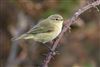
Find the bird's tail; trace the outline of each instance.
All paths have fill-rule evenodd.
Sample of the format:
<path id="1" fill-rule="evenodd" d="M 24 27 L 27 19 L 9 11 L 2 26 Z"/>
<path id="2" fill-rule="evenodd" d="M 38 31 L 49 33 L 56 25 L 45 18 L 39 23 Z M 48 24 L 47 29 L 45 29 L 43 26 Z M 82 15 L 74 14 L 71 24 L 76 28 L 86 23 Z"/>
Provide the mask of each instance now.
<path id="1" fill-rule="evenodd" d="M 15 37 L 11 39 L 13 41 L 23 39 L 28 35 L 26 34 L 24 34 L 18 37 Z"/>

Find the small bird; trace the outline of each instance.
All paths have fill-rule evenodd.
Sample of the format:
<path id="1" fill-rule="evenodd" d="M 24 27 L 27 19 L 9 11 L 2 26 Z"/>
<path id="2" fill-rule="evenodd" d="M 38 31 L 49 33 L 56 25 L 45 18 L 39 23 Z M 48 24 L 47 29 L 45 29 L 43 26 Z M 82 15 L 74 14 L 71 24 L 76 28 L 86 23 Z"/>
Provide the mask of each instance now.
<path id="1" fill-rule="evenodd" d="M 63 17 L 62 16 L 58 14 L 53 14 L 55 15 L 51 15 L 47 18 L 41 21 L 31 29 L 27 32 L 24 34 L 23 34 L 20 36 L 16 38 L 12 38 L 12 40 L 16 40 L 25 39 L 34 39 L 32 40 L 44 43 L 51 41 L 57 37 L 60 33 L 62 29 L 63 23 Z"/>

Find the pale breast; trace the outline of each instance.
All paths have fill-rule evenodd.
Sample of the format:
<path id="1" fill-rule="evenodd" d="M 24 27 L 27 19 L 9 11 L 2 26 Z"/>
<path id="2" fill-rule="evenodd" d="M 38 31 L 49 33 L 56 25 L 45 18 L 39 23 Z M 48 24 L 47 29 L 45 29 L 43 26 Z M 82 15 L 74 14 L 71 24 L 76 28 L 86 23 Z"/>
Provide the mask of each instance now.
<path id="1" fill-rule="evenodd" d="M 54 31 L 46 33 L 42 33 L 41 35 L 41 33 L 34 36 L 35 37 L 34 40 L 45 43 L 49 41 L 51 41 L 57 37 L 60 33 L 62 28 L 62 24 L 57 24 L 54 29 Z"/>

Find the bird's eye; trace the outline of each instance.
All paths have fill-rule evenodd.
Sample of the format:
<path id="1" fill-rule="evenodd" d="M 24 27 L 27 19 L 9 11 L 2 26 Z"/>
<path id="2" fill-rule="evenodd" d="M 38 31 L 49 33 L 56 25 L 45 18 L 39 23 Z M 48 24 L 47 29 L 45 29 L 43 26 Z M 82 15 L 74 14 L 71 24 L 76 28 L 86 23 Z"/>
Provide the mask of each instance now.
<path id="1" fill-rule="evenodd" d="M 57 18 L 56 20 L 58 20 Z"/>

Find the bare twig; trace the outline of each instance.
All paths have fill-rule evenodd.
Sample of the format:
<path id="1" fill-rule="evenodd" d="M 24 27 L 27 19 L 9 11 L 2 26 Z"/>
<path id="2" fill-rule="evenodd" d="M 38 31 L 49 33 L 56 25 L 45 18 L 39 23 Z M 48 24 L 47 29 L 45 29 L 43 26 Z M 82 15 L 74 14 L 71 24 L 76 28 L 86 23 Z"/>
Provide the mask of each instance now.
<path id="1" fill-rule="evenodd" d="M 100 5 L 100 0 L 94 2 L 90 4 L 89 4 L 86 6 L 80 9 L 76 12 L 75 13 L 72 17 L 72 18 L 67 21 L 64 22 L 67 24 L 65 24 L 63 29 L 61 33 L 58 37 L 58 40 L 57 38 L 53 45 L 51 49 L 53 51 L 55 51 L 56 47 L 57 47 L 59 42 L 63 35 L 65 31 L 67 31 L 72 24 L 76 22 L 75 21 L 79 18 L 80 15 L 89 9 L 90 9 L 99 5 Z M 49 63 L 52 57 L 52 52 L 49 52 L 41 67 L 48 67 L 48 63 Z"/>

